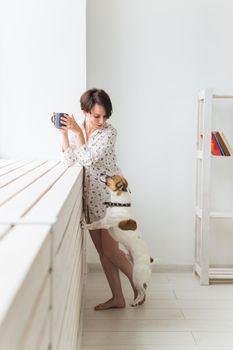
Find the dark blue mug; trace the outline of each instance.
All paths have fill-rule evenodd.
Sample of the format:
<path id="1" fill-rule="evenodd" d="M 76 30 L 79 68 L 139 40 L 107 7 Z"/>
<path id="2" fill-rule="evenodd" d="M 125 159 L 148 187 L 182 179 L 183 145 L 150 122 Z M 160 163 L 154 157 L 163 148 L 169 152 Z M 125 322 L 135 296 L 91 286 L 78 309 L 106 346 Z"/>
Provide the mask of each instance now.
<path id="1" fill-rule="evenodd" d="M 67 113 L 57 113 L 51 117 L 51 120 L 55 127 L 58 128 L 62 128 L 62 126 L 66 126 L 62 123 L 61 118 L 65 117 Z"/>

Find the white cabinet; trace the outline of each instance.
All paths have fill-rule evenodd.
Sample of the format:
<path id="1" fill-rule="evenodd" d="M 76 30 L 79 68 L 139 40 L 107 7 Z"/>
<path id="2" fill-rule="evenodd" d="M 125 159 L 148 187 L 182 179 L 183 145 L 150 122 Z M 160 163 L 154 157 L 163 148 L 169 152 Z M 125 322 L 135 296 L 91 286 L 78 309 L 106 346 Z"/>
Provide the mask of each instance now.
<path id="1" fill-rule="evenodd" d="M 82 187 L 83 171 L 79 166 L 67 168 L 58 161 L 16 161 L 0 160 L 0 235 L 0 349 L 15 350 L 31 350 L 62 349 L 76 350 L 81 348 L 82 314 L 86 267 L 85 258 L 85 236 L 80 227 L 80 222 L 82 210 Z"/>

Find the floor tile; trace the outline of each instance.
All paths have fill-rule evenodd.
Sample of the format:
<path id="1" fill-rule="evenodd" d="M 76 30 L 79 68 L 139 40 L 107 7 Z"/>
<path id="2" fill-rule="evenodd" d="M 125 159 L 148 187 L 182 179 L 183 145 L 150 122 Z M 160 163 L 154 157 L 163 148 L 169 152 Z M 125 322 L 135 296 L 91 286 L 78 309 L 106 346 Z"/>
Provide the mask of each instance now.
<path id="1" fill-rule="evenodd" d="M 222 346 L 223 350 L 225 349 L 224 346 L 233 346 L 233 332 L 217 332 L 211 333 L 213 332 L 194 332 L 193 335 L 197 345 L 208 346 Z"/>
<path id="2" fill-rule="evenodd" d="M 156 344 L 176 345 L 194 345 L 194 340 L 192 334 L 188 332 L 83 332 L 83 345 L 135 345 L 152 345 Z"/>
<path id="3" fill-rule="evenodd" d="M 233 331 L 233 322 L 230 320 L 220 320 L 216 319 L 206 320 L 177 320 L 173 319 L 167 320 L 149 320 L 141 319 L 127 320 L 127 319 L 117 322 L 113 319 L 101 319 L 97 320 L 89 319 L 85 319 L 84 322 L 84 329 L 87 331 L 96 331 L 101 332 L 112 331 L 121 332 L 127 330 L 133 332 L 139 332 L 143 331 L 153 332 L 157 332 L 166 331 L 173 332 L 204 331 L 229 331 L 229 332 Z M 105 312 L 103 311 L 97 311 L 100 312 Z"/>
<path id="4" fill-rule="evenodd" d="M 176 299 L 176 296 L 173 290 L 172 289 L 170 290 L 150 290 L 147 292 L 147 296 L 148 298 L 159 299 Z M 89 298 L 97 298 L 108 299 L 111 297 L 111 293 L 109 288 L 107 286 L 106 289 L 102 290 L 94 289 L 90 289 L 86 291 L 86 296 Z M 134 297 L 133 296 L 133 290 L 129 289 L 130 290 L 124 290 L 124 293 L 125 297 L 130 298 Z"/>
<path id="5" fill-rule="evenodd" d="M 162 320 L 166 319 L 171 320 L 180 319 L 184 319 L 183 313 L 178 309 L 148 309 L 141 307 L 140 308 L 120 309 L 116 309 L 106 310 L 102 312 L 95 311 L 94 309 L 86 309 L 84 315 L 84 319 L 91 319 L 98 320 L 102 319 L 125 320 L 133 320 L 137 319 L 152 320 Z"/>
<path id="6" fill-rule="evenodd" d="M 233 290 L 228 288 L 224 289 L 222 288 L 218 289 L 214 289 L 202 287 L 203 288 L 198 290 L 194 289 L 195 290 L 180 289 L 174 288 L 174 292 L 178 300 L 179 299 L 214 299 L 216 300 L 221 299 L 225 299 L 233 300 Z"/>
<path id="7" fill-rule="evenodd" d="M 213 319 L 224 320 L 229 320 L 233 321 L 233 309 L 228 310 L 210 309 L 182 309 L 182 312 L 185 318 L 185 319 L 200 320 L 209 320 Z"/>

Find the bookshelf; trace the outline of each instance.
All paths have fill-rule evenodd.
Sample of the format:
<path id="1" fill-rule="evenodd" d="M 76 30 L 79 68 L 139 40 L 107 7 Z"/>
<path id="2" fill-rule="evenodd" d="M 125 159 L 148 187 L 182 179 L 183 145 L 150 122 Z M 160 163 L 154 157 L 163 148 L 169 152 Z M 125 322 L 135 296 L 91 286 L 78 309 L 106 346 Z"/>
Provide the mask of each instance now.
<path id="1" fill-rule="evenodd" d="M 211 245 L 213 241 L 212 229 L 214 224 L 218 228 L 214 231 L 218 244 L 215 243 L 215 249 L 226 260 L 226 250 L 228 249 L 230 257 L 230 247 L 232 247 L 233 237 L 233 196 L 233 184 L 231 184 L 233 171 L 233 156 L 213 156 L 211 153 L 211 142 L 212 132 L 216 126 L 220 126 L 224 132 L 228 133 L 229 142 L 233 147 L 233 95 L 218 95 L 213 93 L 213 89 L 209 88 L 199 92 L 198 97 L 197 149 L 196 158 L 196 198 L 195 233 L 195 256 L 194 271 L 200 278 L 200 285 L 208 285 L 211 280 L 233 281 L 233 261 L 221 263 L 213 264 L 213 258 L 211 254 Z M 222 252 L 219 251 L 223 243 L 229 246 Z M 223 234 L 224 227 L 228 227 L 228 236 Z M 227 236 L 231 242 L 224 242 Z M 221 108 L 218 106 L 220 102 Z M 218 192 L 217 196 L 214 192 Z"/>

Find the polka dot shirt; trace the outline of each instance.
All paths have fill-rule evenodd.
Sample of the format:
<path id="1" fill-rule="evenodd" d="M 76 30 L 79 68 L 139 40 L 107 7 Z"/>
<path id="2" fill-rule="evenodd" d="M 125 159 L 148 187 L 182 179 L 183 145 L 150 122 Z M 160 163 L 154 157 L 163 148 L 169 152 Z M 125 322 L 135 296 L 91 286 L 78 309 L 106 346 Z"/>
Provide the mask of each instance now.
<path id="1" fill-rule="evenodd" d="M 103 203 L 110 200 L 110 194 L 105 184 L 100 181 L 100 174 L 105 173 L 111 176 L 117 174 L 121 174 L 121 171 L 117 165 L 115 150 L 115 145 L 117 133 L 116 129 L 111 125 L 105 122 L 104 127 L 93 132 L 86 143 L 80 147 L 73 144 L 62 153 L 62 160 L 65 165 L 71 166 L 75 163 L 78 163 L 85 168 L 84 175 L 84 186 L 83 190 L 84 208 L 84 212 L 87 223 L 91 223 L 104 217 L 105 215 L 106 208 Z M 85 130 L 83 130 L 85 136 Z"/>

